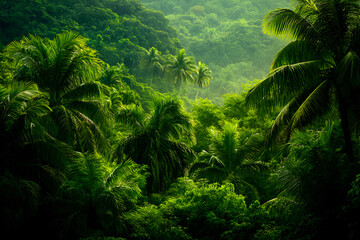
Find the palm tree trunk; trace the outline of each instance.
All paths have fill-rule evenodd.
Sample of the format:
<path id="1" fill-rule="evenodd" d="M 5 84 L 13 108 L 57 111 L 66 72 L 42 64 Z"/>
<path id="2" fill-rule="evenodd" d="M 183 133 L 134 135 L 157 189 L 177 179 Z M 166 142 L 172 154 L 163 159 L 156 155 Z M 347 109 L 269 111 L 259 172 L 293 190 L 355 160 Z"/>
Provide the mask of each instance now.
<path id="1" fill-rule="evenodd" d="M 179 87 L 178 96 L 180 96 L 182 88 L 181 90 L 181 80 L 179 83 Z"/>
<path id="2" fill-rule="evenodd" d="M 152 77 L 150 82 L 150 86 L 152 86 L 155 76 L 155 70 L 153 69 L 152 73 Z"/>
<path id="3" fill-rule="evenodd" d="M 342 129 L 344 137 L 345 144 L 344 149 L 348 157 L 348 160 L 352 163 L 356 162 L 355 161 L 353 149 L 352 139 L 350 127 L 349 125 L 348 112 L 347 106 L 344 98 L 342 95 L 338 90 L 337 94 L 339 102 L 339 109 L 341 124 Z"/>

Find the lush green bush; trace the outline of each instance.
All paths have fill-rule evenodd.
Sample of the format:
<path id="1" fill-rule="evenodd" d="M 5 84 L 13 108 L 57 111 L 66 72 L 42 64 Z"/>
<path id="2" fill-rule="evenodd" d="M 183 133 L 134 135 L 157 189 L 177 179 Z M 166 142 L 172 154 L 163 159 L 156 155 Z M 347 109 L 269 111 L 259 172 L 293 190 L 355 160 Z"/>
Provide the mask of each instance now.
<path id="1" fill-rule="evenodd" d="M 157 206 L 148 204 L 144 206 L 140 207 L 133 212 L 128 213 L 125 215 L 125 219 L 128 225 L 128 229 L 125 233 L 128 239 L 141 240 L 149 239 L 160 240 L 174 239 L 175 240 L 187 240 L 191 238 L 184 230 L 181 226 L 177 225 L 176 222 L 166 217 L 163 210 L 158 208 Z"/>

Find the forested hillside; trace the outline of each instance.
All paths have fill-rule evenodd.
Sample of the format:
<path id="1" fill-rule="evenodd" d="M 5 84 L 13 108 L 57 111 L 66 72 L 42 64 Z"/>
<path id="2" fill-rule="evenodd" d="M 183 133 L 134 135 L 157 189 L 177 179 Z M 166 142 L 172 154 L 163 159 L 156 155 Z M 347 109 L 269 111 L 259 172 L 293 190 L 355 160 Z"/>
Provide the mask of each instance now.
<path id="1" fill-rule="evenodd" d="M 13 1 L 2 1 L 0 12 L 1 25 L 0 42 L 5 45 L 12 41 L 30 33 L 38 35 L 42 37 L 53 37 L 57 34 L 67 30 L 77 31 L 84 36 L 90 39 L 90 45 L 98 50 L 105 61 L 111 65 L 115 65 L 120 62 L 132 69 L 139 64 L 139 53 L 154 46 L 164 52 L 175 53 L 176 49 L 180 47 L 175 30 L 169 26 L 168 21 L 162 12 L 147 9 L 137 0 L 118 1 L 114 0 L 104 0 L 100 1 L 90 0 L 51 0 L 47 1 L 29 0 L 15 0 Z"/>
<path id="2" fill-rule="evenodd" d="M 360 0 L 298 0 L 289 2 L 217 0 L 197 1 L 148 1 L 126 0 L 2 0 L 0 4 L 0 217 L 3 221 L 0 227 L 0 239 L 117 240 L 277 240 L 360 239 L 360 224 L 360 5 Z"/>
<path id="3" fill-rule="evenodd" d="M 209 65 L 213 73 L 214 78 L 210 86 L 202 91 L 200 96 L 205 98 L 207 97 L 219 103 L 222 102 L 221 95 L 228 93 L 239 93 L 244 90 L 242 85 L 250 81 L 263 78 L 269 70 L 272 58 L 277 51 L 286 43 L 270 36 L 264 34 L 261 28 L 263 16 L 271 10 L 276 8 L 289 6 L 289 0 L 272 1 L 256 0 L 216 0 L 208 1 L 204 0 L 196 1 L 168 0 L 142 0 L 147 7 L 163 11 L 172 24 L 176 29 L 181 43 L 188 51 L 191 55 Z"/>

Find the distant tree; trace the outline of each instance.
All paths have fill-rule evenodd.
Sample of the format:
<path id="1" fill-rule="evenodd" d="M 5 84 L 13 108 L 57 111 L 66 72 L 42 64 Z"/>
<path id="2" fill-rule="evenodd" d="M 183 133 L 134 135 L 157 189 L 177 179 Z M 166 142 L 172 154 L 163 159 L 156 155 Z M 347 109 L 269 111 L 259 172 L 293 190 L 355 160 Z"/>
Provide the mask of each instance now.
<path id="1" fill-rule="evenodd" d="M 119 64 L 115 66 L 111 66 L 107 65 L 102 72 L 100 77 L 99 80 L 102 83 L 108 86 L 115 86 L 113 85 L 121 84 L 121 80 L 122 80 L 124 76 L 128 75 L 129 70 L 127 68 L 124 64 Z"/>
<path id="2" fill-rule="evenodd" d="M 200 61 L 196 67 L 194 81 L 195 85 L 196 84 L 201 88 L 209 85 L 209 82 L 212 78 L 211 71 L 205 64 Z M 197 99 L 199 91 L 197 91 L 196 98 L 194 99 Z"/>
<path id="3" fill-rule="evenodd" d="M 145 54 L 146 58 L 145 61 L 146 67 L 150 69 L 152 73 L 152 78 L 151 85 L 155 79 L 155 76 L 159 76 L 163 70 L 164 69 L 163 64 L 163 60 L 161 54 L 156 48 L 153 47 L 148 50 L 146 50 Z"/>
<path id="4" fill-rule="evenodd" d="M 195 71 L 196 68 L 193 60 L 192 57 L 186 55 L 185 50 L 186 49 L 180 49 L 175 56 L 170 55 L 168 58 L 166 66 L 166 70 L 170 75 L 174 83 L 178 85 L 179 91 L 178 93 L 180 96 L 182 84 L 190 81 L 194 81 L 193 75 Z"/>

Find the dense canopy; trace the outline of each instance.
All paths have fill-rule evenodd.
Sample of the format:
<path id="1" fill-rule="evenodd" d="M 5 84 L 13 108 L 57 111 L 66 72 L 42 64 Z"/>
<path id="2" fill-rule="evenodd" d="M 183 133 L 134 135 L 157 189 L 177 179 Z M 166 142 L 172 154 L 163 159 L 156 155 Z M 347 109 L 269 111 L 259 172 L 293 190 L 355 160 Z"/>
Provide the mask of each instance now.
<path id="1" fill-rule="evenodd" d="M 360 101 L 359 97 L 360 79 L 360 0 L 290 0 L 275 1 L 261 0 L 201 0 L 197 1 L 159 0 L 2 0 L 0 4 L 0 198 L 1 237 L 5 239 L 144 240 L 199 240 L 360 239 Z"/>

